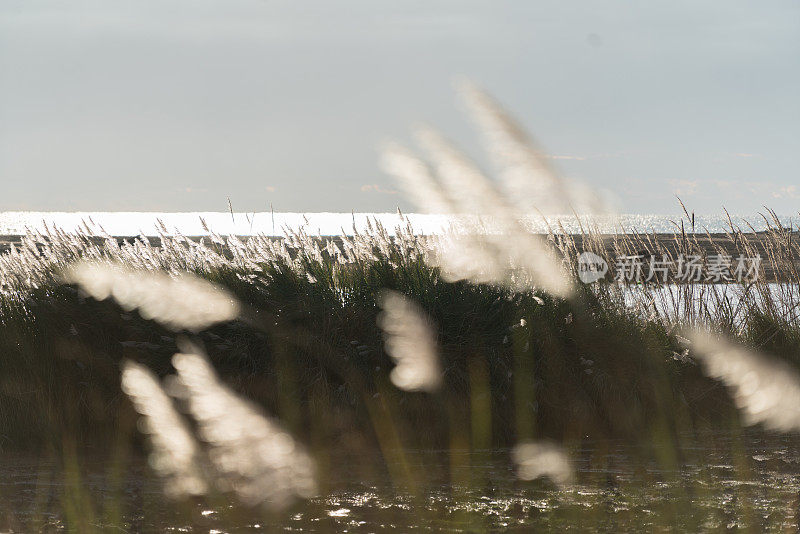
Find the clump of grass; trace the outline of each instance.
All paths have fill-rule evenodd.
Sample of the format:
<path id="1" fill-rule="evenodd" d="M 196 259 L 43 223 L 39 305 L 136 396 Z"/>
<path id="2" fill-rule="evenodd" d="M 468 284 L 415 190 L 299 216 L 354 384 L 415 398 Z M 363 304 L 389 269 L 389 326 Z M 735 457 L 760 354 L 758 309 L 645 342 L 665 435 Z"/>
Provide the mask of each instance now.
<path id="1" fill-rule="evenodd" d="M 386 387 L 393 367 L 376 324 L 379 297 L 385 289 L 397 290 L 417 303 L 437 327 L 436 338 L 440 343 L 445 392 L 466 411 L 470 385 L 470 368 L 482 367 L 493 399 L 493 444 L 512 444 L 518 432 L 511 422 L 529 420 L 524 434 L 546 429 L 564 435 L 629 433 L 656 411 L 670 412 L 681 388 L 710 387 L 693 365 L 672 358 L 684 350 L 670 333 L 680 324 L 667 314 L 653 314 L 652 303 L 625 301 L 622 287 L 610 285 L 580 286 L 571 298 L 554 297 L 540 291 L 445 278 L 434 260 L 436 239 L 416 235 L 411 228 L 399 229 L 394 238 L 376 223 L 372 233 L 334 239 L 315 238 L 300 232 L 278 241 L 259 236 L 248 240 L 214 237 L 215 245 L 162 234 L 162 247 L 150 247 L 145 238 L 120 245 L 110 241 L 100 245 L 83 235 L 26 236 L 21 247 L 7 257 L 2 302 L 7 376 L 20 376 L 44 398 L 42 412 L 51 414 L 75 405 L 62 397 L 69 381 L 108 385 L 95 403 L 110 420 L 120 407 L 116 384 L 119 362 L 127 356 L 149 364 L 161 375 L 169 370 L 168 357 L 176 351 L 175 333 L 133 311 L 125 311 L 107 301 L 96 302 L 60 282 L 60 272 L 77 260 L 90 259 L 173 276 L 186 271 L 218 284 L 242 303 L 240 317 L 199 333 L 217 367 L 270 407 L 284 406 L 300 428 L 307 427 L 310 406 L 322 402 L 350 412 L 354 420 L 369 418 L 369 408 L 359 400 Z M 428 410 L 425 396 L 390 394 L 402 398 L 409 427 L 423 420 L 436 427 L 436 416 L 450 416 Z M 704 306 L 704 320 L 714 324 L 718 317 L 714 306 Z M 273 393 L 290 391 L 295 399 L 290 404 Z M 76 407 L 85 415 L 94 409 L 85 400 Z M 770 307 L 759 318 L 762 329 Z M 738 313 L 746 327 L 748 314 Z M 646 288 L 657 296 L 661 287 Z"/>
<path id="2" fill-rule="evenodd" d="M 711 433 L 725 433 L 740 427 L 738 410 L 724 385 L 706 376 L 674 333 L 684 324 L 648 302 L 625 298 L 625 288 L 608 284 L 576 285 L 570 299 L 505 284 L 481 283 L 445 278 L 435 260 L 435 241 L 405 229 L 392 238 L 377 224 L 372 233 L 334 239 L 315 238 L 299 232 L 280 241 L 257 237 L 247 241 L 224 238 L 215 246 L 163 235 L 164 247 L 148 247 L 144 239 L 131 243 L 98 245 L 85 236 L 30 236 L 14 261 L 25 260 L 40 277 L 24 280 L 17 275 L 29 267 L 3 271 L 11 280 L 2 296 L 3 402 L 1 406 L 5 449 L 43 447 L 67 440 L 83 446 L 114 442 L 120 434 L 132 436 L 134 447 L 144 449 L 134 429 L 135 412 L 119 391 L 120 364 L 125 358 L 146 365 L 162 378 L 174 372 L 169 360 L 177 350 L 176 331 L 108 300 L 97 301 L 60 281 L 63 269 L 82 259 L 126 265 L 127 256 L 145 252 L 148 259 L 129 268 L 173 276 L 188 271 L 223 288 L 241 304 L 238 318 L 200 329 L 196 335 L 226 385 L 261 406 L 311 451 L 321 469 L 321 485 L 387 470 L 398 484 L 419 487 L 426 482 L 425 470 L 414 467 L 403 450 L 476 450 L 549 440 L 580 450 L 581 445 L 623 438 L 643 461 L 675 466 Z M 406 392 L 395 387 L 390 376 L 396 364 L 385 349 L 378 318 L 385 289 L 399 291 L 428 317 L 437 345 L 442 385 L 432 393 Z M 791 320 L 773 324 L 768 306 L 760 315 L 740 313 L 731 335 L 748 344 L 760 338 L 767 351 L 790 355 L 799 335 Z M 377 458 L 386 463 L 365 460 L 354 475 L 353 464 L 325 460 L 341 454 L 354 458 Z M 713 305 L 689 322 L 715 321 Z M 675 453 L 661 457 L 664 444 Z M 646 286 L 654 295 L 663 288 Z"/>

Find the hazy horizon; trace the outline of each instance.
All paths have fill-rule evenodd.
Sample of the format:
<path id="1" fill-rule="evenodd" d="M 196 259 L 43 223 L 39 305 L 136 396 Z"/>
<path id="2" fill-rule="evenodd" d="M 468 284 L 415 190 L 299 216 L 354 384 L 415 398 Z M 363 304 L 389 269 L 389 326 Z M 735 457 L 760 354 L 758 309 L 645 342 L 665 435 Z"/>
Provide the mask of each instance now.
<path id="1" fill-rule="evenodd" d="M 229 196 L 236 211 L 329 212 L 370 212 L 415 211 L 377 164 L 377 146 L 387 138 L 408 142 L 411 128 L 423 121 L 440 129 L 472 155 L 480 155 L 477 137 L 455 100 L 452 79 L 465 75 L 496 96 L 542 144 L 563 175 L 616 195 L 620 213 L 678 213 L 677 194 L 697 213 L 753 213 L 765 205 L 785 214 L 797 211 L 800 135 L 800 5 L 786 0 L 758 6 L 741 1 L 628 4 L 623 2 L 508 2 L 501 5 L 464 2 L 381 4 L 363 1 L 295 3 L 279 0 L 101 2 L 92 0 L 67 5 L 53 0 L 11 0 L 0 5 L 0 151 L 1 210 L 68 211 L 226 211 Z"/>
<path id="2" fill-rule="evenodd" d="M 403 213 L 401 218 L 398 213 L 264 212 L 106 212 L 0 212 L 0 236 L 19 236 L 31 231 L 47 234 L 55 228 L 67 232 L 85 233 L 87 225 L 94 235 L 134 236 L 139 235 L 158 236 L 166 227 L 166 233 L 190 236 L 210 235 L 210 230 L 219 235 L 285 235 L 287 230 L 294 232 L 302 230 L 312 235 L 352 235 L 354 230 L 367 235 L 377 222 L 392 235 L 397 227 L 404 228 L 410 224 L 415 232 L 426 235 L 441 234 L 451 228 L 492 226 L 493 218 L 481 216 Z M 683 214 L 621 214 L 617 216 L 597 216 L 592 219 L 591 227 L 602 233 L 630 232 L 668 234 L 681 230 L 681 224 L 686 231 L 721 233 L 729 231 L 731 222 L 745 232 L 767 230 L 772 217 L 767 214 L 767 219 L 753 214 L 731 214 L 730 219 L 724 214 L 693 213 L 695 226 Z M 564 215 L 531 215 L 520 219 L 531 232 L 544 234 L 562 229 L 567 233 L 580 234 L 587 226 L 587 218 Z M 800 216 L 796 215 L 777 214 L 784 228 L 797 228 Z"/>

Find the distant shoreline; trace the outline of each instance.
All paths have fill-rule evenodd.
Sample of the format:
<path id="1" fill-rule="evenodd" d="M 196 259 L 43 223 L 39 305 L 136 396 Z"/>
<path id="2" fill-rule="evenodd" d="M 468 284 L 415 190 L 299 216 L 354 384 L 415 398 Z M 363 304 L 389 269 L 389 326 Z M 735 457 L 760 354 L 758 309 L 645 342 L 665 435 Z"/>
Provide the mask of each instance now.
<path id="1" fill-rule="evenodd" d="M 485 222 L 481 217 L 408 213 L 401 216 L 397 213 L 354 213 L 324 212 L 312 213 L 278 212 L 232 213 L 228 212 L 0 212 L 0 234 L 6 241 L 15 236 L 25 235 L 27 229 L 44 233 L 49 229 L 57 228 L 64 231 L 86 233 L 87 224 L 92 235 L 130 236 L 143 235 L 151 237 L 164 233 L 168 235 L 202 236 L 211 234 L 246 236 L 253 235 L 284 236 L 286 230 L 295 231 L 302 229 L 310 235 L 332 236 L 366 232 L 376 220 L 392 235 L 396 227 L 410 224 L 416 233 L 428 235 L 442 233 L 453 224 Z M 681 231 L 681 222 L 685 233 L 724 233 L 730 225 L 726 215 L 695 215 L 694 228 L 685 215 L 621 214 L 617 216 L 601 216 L 590 219 L 596 233 L 604 234 L 639 233 L 671 235 Z M 546 234 L 551 228 L 555 233 L 580 234 L 587 224 L 587 218 L 569 215 L 551 216 L 531 215 L 524 220 L 532 232 Z M 731 221 L 746 233 L 768 230 L 768 223 L 760 214 L 750 215 L 731 215 Z M 797 216 L 778 216 L 781 225 L 795 229 L 800 220 Z M 163 222 L 166 232 L 160 227 Z"/>

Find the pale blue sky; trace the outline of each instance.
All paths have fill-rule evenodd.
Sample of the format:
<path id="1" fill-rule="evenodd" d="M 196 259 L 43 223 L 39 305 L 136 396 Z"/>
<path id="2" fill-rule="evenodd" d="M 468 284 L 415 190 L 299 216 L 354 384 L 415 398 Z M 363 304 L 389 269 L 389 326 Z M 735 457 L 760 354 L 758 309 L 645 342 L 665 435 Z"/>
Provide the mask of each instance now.
<path id="1" fill-rule="evenodd" d="M 476 138 L 455 100 L 451 81 L 459 75 L 471 78 L 505 104 L 554 157 L 562 174 L 615 194 L 623 212 L 674 213 L 676 191 L 695 211 L 715 213 L 724 205 L 736 213 L 751 213 L 765 204 L 783 213 L 797 213 L 800 187 L 800 4 L 795 0 L 758 2 L 740 1 L 434 1 L 133 0 L 129 1 L 3 0 L 0 13 L 0 210 L 226 210 L 229 196 L 236 210 L 325 211 L 386 211 L 411 208 L 377 166 L 377 146 L 386 139 L 408 140 L 410 129 L 423 120 L 438 127 L 472 153 L 478 149 Z"/>

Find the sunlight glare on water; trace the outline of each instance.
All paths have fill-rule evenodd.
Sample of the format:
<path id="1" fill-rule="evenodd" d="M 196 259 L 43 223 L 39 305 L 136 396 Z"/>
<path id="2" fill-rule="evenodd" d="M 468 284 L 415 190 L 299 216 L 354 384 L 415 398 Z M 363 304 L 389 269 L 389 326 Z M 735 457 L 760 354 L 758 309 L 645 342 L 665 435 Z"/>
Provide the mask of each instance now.
<path id="1" fill-rule="evenodd" d="M 219 235 L 284 235 L 284 229 L 305 229 L 309 234 L 333 235 L 352 234 L 354 226 L 360 232 L 367 230 L 367 220 L 377 220 L 391 233 L 398 225 L 405 226 L 409 221 L 417 233 L 430 234 L 440 233 L 449 227 L 454 218 L 446 215 L 410 213 L 404 215 L 406 222 L 396 213 L 310 213 L 266 212 L 244 213 L 212 212 L 177 213 L 137 212 L 0 212 L 0 235 L 24 235 L 27 229 L 44 232 L 46 227 L 78 232 L 86 225 L 99 234 L 104 231 L 113 236 L 158 235 L 159 221 L 163 222 L 169 233 L 178 232 L 187 236 L 209 235 L 202 222 Z M 677 212 L 673 215 L 638 214 L 624 214 L 616 216 L 599 216 L 592 220 L 604 234 L 617 231 L 669 233 L 680 229 L 681 215 Z M 559 221 L 568 233 L 580 233 L 581 226 L 573 215 L 547 216 L 531 215 L 524 221 L 536 233 L 546 233 L 550 227 L 557 231 Z M 725 215 L 698 215 L 694 221 L 697 231 L 722 232 L 729 226 Z M 743 231 L 749 231 L 746 221 L 757 231 L 764 230 L 767 224 L 758 215 L 732 216 L 733 222 L 741 227 Z M 796 217 L 779 217 L 782 225 L 796 225 Z M 690 225 L 684 221 L 685 230 L 690 232 Z"/>

